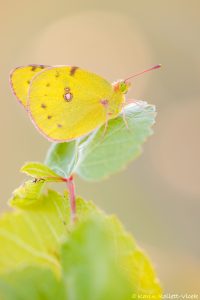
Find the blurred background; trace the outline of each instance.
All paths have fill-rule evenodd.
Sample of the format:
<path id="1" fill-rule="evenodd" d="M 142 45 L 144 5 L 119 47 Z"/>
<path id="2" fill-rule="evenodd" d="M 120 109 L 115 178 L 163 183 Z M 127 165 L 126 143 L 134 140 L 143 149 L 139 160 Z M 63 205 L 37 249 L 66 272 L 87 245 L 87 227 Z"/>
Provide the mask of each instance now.
<path id="1" fill-rule="evenodd" d="M 122 78 L 158 63 L 163 65 L 162 69 L 142 76 L 134 80 L 133 87 L 128 96 L 137 99 L 143 99 L 156 105 L 158 113 L 153 135 L 144 146 L 143 155 L 124 171 L 103 182 L 97 183 L 87 183 L 77 178 L 77 193 L 89 200 L 92 200 L 106 212 L 117 214 L 124 224 L 152 259 L 165 291 L 171 293 L 175 292 L 196 293 L 200 292 L 200 242 L 199 237 L 200 215 L 200 142 L 199 138 L 200 120 L 200 42 L 199 38 L 200 22 L 200 1 L 174 0 L 165 1 L 153 0 L 149 1 L 139 0 L 103 0 L 99 1 L 91 0 L 77 1 L 65 0 L 1 1 L 0 20 L 0 50 L 1 54 L 0 65 L 0 99 L 1 103 L 0 116 L 1 153 L 0 158 L 1 173 L 0 206 L 1 211 L 8 209 L 6 203 L 14 189 L 21 184 L 24 178 L 18 171 L 25 161 L 42 161 L 50 144 L 34 128 L 22 108 L 11 93 L 8 80 L 10 70 L 17 66 L 33 63 L 56 65 L 60 64 L 77 65 L 92 71 L 112 81 Z"/>

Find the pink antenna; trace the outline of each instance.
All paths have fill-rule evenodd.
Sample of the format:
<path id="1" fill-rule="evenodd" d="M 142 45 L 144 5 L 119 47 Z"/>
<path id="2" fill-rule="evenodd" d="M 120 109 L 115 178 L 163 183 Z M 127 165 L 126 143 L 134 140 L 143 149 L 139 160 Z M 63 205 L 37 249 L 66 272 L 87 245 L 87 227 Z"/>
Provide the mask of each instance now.
<path id="1" fill-rule="evenodd" d="M 157 64 L 159 65 L 156 65 L 152 67 L 141 72 L 131 76 L 124 80 L 124 82 L 129 81 L 127 80 L 134 78 L 132 77 L 136 77 L 144 73 L 146 73 L 153 70 L 157 69 L 161 67 L 161 64 Z"/>

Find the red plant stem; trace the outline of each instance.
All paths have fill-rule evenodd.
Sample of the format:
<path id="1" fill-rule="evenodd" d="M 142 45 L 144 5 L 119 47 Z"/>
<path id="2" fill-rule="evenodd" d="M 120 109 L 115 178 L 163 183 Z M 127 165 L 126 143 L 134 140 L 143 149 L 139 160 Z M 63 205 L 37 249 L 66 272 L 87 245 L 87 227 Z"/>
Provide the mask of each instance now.
<path id="1" fill-rule="evenodd" d="M 66 180 L 67 185 L 69 193 L 70 206 L 71 212 L 71 219 L 72 223 L 74 223 L 76 219 L 76 205 L 75 188 L 73 176 L 72 176 Z"/>

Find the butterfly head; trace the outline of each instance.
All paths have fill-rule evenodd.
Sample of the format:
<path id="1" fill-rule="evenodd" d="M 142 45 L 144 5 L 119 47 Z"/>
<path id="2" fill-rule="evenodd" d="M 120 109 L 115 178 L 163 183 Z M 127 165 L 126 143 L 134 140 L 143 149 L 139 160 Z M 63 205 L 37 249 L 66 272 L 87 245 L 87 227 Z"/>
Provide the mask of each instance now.
<path id="1" fill-rule="evenodd" d="M 114 90 L 123 93 L 121 94 L 126 94 L 131 86 L 131 83 L 128 81 L 122 80 L 118 80 L 120 81 L 114 82 L 113 87 L 114 85 Z"/>
<path id="2" fill-rule="evenodd" d="M 140 75 L 159 68 L 161 67 L 160 63 L 159 65 L 156 65 L 150 68 L 136 74 L 132 75 L 124 80 L 118 80 L 118 81 L 113 83 L 114 89 L 116 91 L 120 92 L 124 94 L 126 94 L 131 86 L 130 80 L 135 77 L 139 76 Z"/>

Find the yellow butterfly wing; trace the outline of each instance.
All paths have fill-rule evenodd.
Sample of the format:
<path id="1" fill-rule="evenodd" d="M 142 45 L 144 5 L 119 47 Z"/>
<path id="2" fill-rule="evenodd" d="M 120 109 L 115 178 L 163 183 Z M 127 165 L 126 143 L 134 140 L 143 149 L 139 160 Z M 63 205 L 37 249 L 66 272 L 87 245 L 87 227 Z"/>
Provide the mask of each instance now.
<path id="1" fill-rule="evenodd" d="M 21 104 L 26 108 L 27 108 L 27 98 L 28 92 L 32 78 L 38 73 L 42 71 L 43 69 L 47 67 L 48 66 L 40 65 L 30 65 L 23 67 L 19 67 L 13 70 L 10 75 L 10 82 L 13 92 Z"/>
<path id="2" fill-rule="evenodd" d="M 34 77 L 30 86 L 28 100 L 28 109 L 31 117 L 34 123 L 41 133 L 45 135 L 49 139 L 55 141 L 68 141 L 84 135 L 92 131 L 99 126 L 106 122 L 107 112 L 104 105 L 102 105 L 102 101 L 106 100 L 109 105 L 109 115 L 116 116 L 122 108 L 120 104 L 124 101 L 123 94 L 115 92 L 111 84 L 100 76 L 81 69 L 77 67 L 60 66 L 58 67 L 51 67 L 44 70 Z"/>

